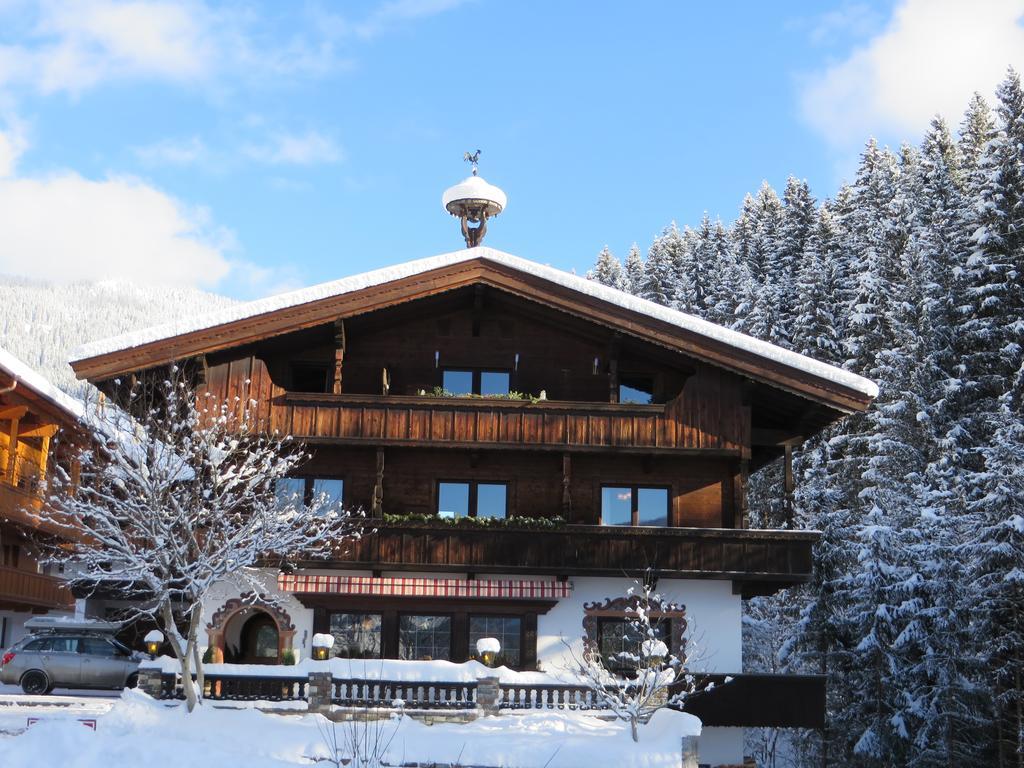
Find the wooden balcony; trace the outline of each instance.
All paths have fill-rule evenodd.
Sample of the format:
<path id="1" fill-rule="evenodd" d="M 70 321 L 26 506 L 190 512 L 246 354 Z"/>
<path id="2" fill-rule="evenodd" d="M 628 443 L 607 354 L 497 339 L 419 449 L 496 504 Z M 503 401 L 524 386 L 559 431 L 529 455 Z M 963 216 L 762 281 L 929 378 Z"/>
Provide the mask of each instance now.
<path id="1" fill-rule="evenodd" d="M 703 411 L 690 413 L 690 404 L 681 402 L 653 405 L 435 397 L 419 396 L 379 396 L 307 393 L 286 393 L 273 398 L 261 415 L 269 419 L 271 428 L 309 442 L 328 441 L 332 443 L 470 448 L 495 447 L 506 449 L 650 453 L 690 451 L 726 455 L 740 455 L 744 439 L 726 439 L 722 435 L 743 435 L 742 425 L 730 423 L 726 429 L 719 422 L 720 414 Z"/>
<path id="2" fill-rule="evenodd" d="M 808 581 L 812 570 L 812 548 L 819 536 L 818 532 L 687 528 L 626 527 L 567 525 L 549 529 L 503 527 L 481 528 L 436 523 L 390 522 L 372 519 L 365 521 L 365 533 L 330 564 L 379 571 L 460 571 L 472 573 L 549 574 L 562 576 L 639 575 L 651 566 L 664 578 L 731 579 L 745 596 L 768 594 L 780 588 Z M 305 567 L 324 567 L 324 563 L 309 562 Z"/>
<path id="3" fill-rule="evenodd" d="M 15 487 L 0 481 L 0 522 L 9 522 L 30 530 L 56 535 L 70 539 L 75 538 L 71 528 L 59 525 L 51 519 L 42 517 L 45 501 L 39 493 Z"/>
<path id="4" fill-rule="evenodd" d="M 61 580 L 53 577 L 24 570 L 0 566 L 0 606 L 9 605 L 33 608 L 56 608 L 69 607 L 74 600 L 70 592 Z"/>

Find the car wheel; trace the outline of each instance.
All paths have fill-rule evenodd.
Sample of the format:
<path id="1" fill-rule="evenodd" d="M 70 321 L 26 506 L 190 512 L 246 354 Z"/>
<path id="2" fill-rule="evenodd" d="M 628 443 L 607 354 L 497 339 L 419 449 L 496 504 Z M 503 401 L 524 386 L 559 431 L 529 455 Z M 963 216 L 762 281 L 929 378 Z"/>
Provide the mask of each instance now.
<path id="1" fill-rule="evenodd" d="M 46 674 L 39 670 L 30 670 L 23 675 L 21 679 L 21 686 L 24 693 L 30 695 L 44 695 L 53 689 Z"/>
<path id="2" fill-rule="evenodd" d="M 126 681 L 125 687 L 131 689 L 137 688 L 138 682 L 139 677 L 137 673 L 133 673 L 129 675 Z"/>

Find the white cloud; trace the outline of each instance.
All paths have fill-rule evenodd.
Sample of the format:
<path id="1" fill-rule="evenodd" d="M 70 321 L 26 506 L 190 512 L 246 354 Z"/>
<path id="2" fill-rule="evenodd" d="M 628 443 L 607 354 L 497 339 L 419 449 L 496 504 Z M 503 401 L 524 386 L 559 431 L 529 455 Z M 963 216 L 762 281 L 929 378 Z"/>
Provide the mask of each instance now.
<path id="1" fill-rule="evenodd" d="M 336 163 L 344 160 L 344 153 L 333 139 L 319 132 L 311 130 L 300 134 L 279 133 L 273 136 L 268 143 L 246 145 L 242 150 L 245 155 L 251 159 L 273 165 L 307 165 Z"/>
<path id="2" fill-rule="evenodd" d="M 136 77 L 149 77 L 182 81 L 194 80 L 207 74 L 213 65 L 216 49 L 209 32 L 210 20 L 203 6 L 191 3 L 173 3 L 154 0 L 138 0 L 134 2 L 114 2 L 110 0 L 75 0 L 71 2 L 54 2 L 41 3 L 30 34 L 33 44 L 0 46 L 0 83 L 27 83 L 43 93 L 65 91 L 77 94 L 104 81 Z"/>
<path id="3" fill-rule="evenodd" d="M 467 0 L 388 0 L 379 5 L 365 20 L 354 27 L 357 33 L 363 37 L 372 37 L 380 33 L 389 27 L 396 24 L 428 17 L 443 13 L 464 4 Z"/>
<path id="4" fill-rule="evenodd" d="M 231 267 L 223 252 L 231 246 L 231 235 L 210 225 L 208 214 L 201 209 L 192 209 L 157 189 L 135 178 L 120 178 L 92 181 L 70 171 L 48 178 L 13 178 L 0 181 L 0 272 L 54 280 L 86 280 L 115 278 L 141 282 L 212 287 L 228 275 Z"/>
<path id="5" fill-rule="evenodd" d="M 25 125 L 15 117 L 9 117 L 5 126 L 0 131 L 0 180 L 14 175 L 18 160 L 28 147 L 27 133 Z"/>
<path id="6" fill-rule="evenodd" d="M 842 61 L 806 79 L 801 96 L 802 115 L 830 143 L 845 153 L 871 135 L 894 134 L 896 139 L 917 139 L 937 112 L 956 124 L 974 91 L 992 93 L 1010 65 L 1024 70 L 1024 0 L 979 0 L 969 3 L 958 0 L 903 0 L 885 29 Z"/>
<path id="7" fill-rule="evenodd" d="M 133 148 L 132 152 L 146 165 L 157 166 L 186 166 L 193 165 L 208 158 L 209 154 L 204 142 L 198 137 L 194 136 L 187 139 L 165 139 L 152 144 Z"/>

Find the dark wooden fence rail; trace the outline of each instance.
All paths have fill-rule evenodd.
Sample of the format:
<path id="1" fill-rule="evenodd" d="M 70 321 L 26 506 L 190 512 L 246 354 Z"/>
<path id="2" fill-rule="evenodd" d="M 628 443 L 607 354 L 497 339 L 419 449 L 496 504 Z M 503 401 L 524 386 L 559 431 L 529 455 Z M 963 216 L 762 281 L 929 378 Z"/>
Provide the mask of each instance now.
<path id="1" fill-rule="evenodd" d="M 307 701 L 308 675 L 290 677 L 250 675 L 218 674 L 205 674 L 203 697 L 210 700 L 241 701 Z M 185 699 L 179 674 L 162 674 L 161 679 L 161 699 Z"/>

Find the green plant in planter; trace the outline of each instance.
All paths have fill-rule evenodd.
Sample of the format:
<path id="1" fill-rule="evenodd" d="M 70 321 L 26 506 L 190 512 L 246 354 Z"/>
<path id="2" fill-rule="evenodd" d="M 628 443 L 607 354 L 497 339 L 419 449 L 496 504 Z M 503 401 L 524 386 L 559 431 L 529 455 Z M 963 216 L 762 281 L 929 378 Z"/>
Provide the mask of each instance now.
<path id="1" fill-rule="evenodd" d="M 294 649 L 289 648 L 282 651 L 281 662 L 283 666 L 294 666 L 296 663 L 296 655 Z"/>
<path id="2" fill-rule="evenodd" d="M 393 515 L 384 513 L 383 518 L 385 522 L 394 524 L 413 523 L 420 523 L 465 528 L 524 529 L 551 529 L 558 528 L 566 524 L 566 520 L 560 516 L 550 517 L 538 517 L 518 516 L 507 518 L 462 517 L 455 518 L 424 514 Z"/>

